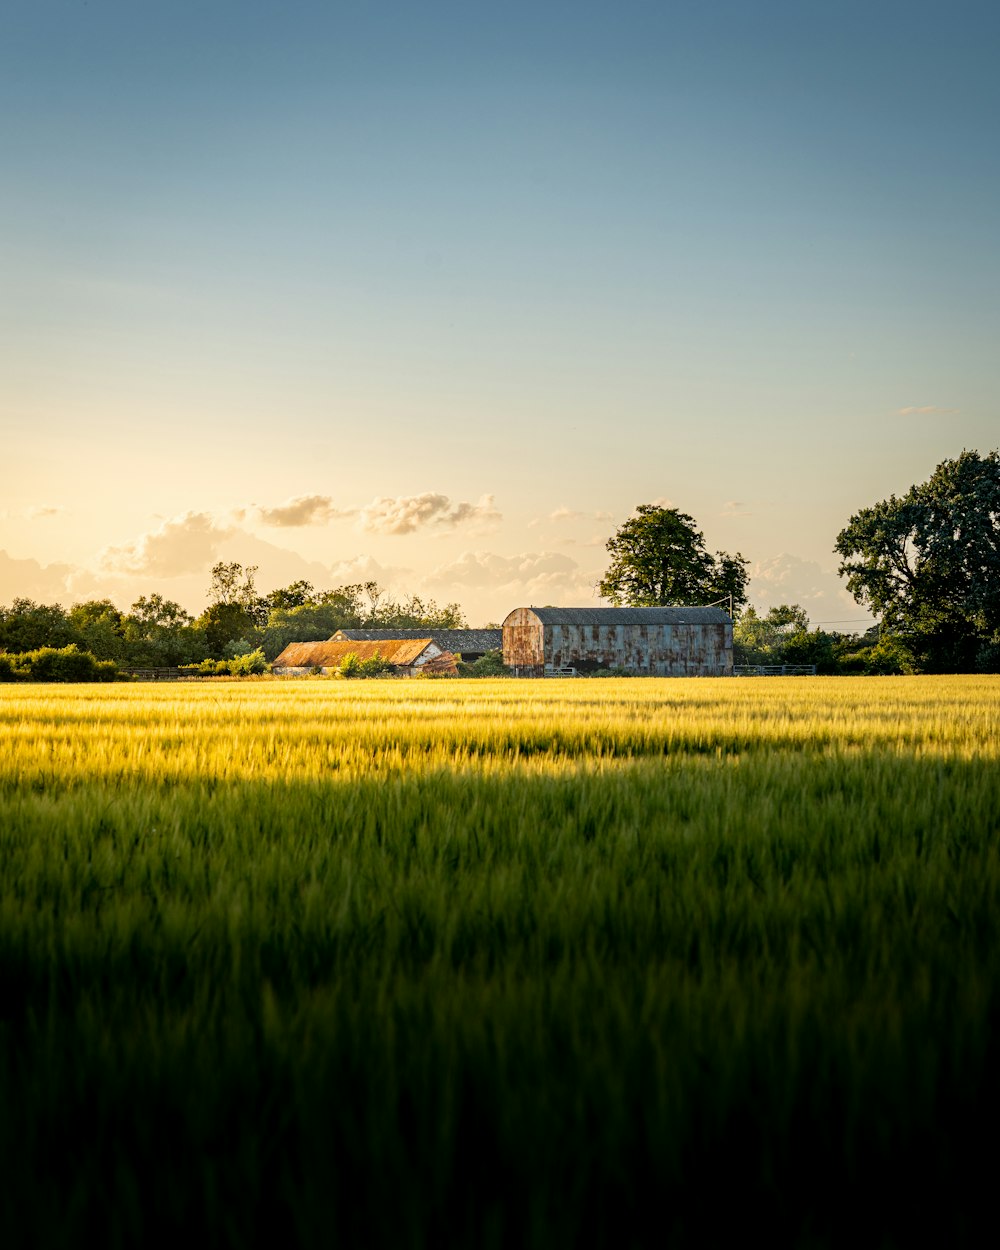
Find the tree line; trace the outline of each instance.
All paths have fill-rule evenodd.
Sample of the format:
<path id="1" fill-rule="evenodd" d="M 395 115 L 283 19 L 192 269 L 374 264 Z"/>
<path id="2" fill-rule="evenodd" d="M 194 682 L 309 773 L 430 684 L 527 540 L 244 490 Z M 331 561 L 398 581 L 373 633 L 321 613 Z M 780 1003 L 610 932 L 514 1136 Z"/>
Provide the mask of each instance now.
<path id="1" fill-rule="evenodd" d="M 124 669 L 180 666 L 210 659 L 221 661 L 259 651 L 270 663 L 290 641 L 323 641 L 342 628 L 463 628 L 467 621 L 457 602 L 442 606 L 414 595 L 397 600 L 373 581 L 345 585 L 321 591 L 303 579 L 262 596 L 255 589 L 256 566 L 221 562 L 212 568 L 208 607 L 196 618 L 179 604 L 156 593 L 141 597 L 124 613 L 108 599 L 87 600 L 66 610 L 60 604 L 42 604 L 19 597 L 8 608 L 0 607 L 0 651 L 15 654 L 72 646 Z"/>
<path id="2" fill-rule="evenodd" d="M 811 627 L 806 611 L 799 604 L 782 604 L 761 615 L 747 602 L 748 562 L 740 553 L 709 553 L 693 518 L 675 508 L 641 504 L 607 544 L 612 563 L 598 587 L 603 597 L 619 606 L 720 605 L 733 611 L 734 664 L 751 666 L 810 665 L 825 674 L 886 674 L 916 672 L 912 656 L 896 637 L 881 636 L 878 627 L 863 634 L 831 632 Z"/>
<path id="3" fill-rule="evenodd" d="M 599 585 L 600 593 L 613 604 L 648 606 L 720 603 L 731 607 L 734 617 L 734 656 L 737 663 L 815 664 L 820 672 L 1000 672 L 1000 454 L 964 450 L 956 459 L 943 461 L 928 481 L 857 512 L 837 537 L 834 550 L 842 559 L 838 570 L 856 601 L 874 614 L 879 624 L 861 636 L 810 629 L 804 610 L 797 605 L 780 605 L 762 617 L 747 605 L 748 562 L 741 554 L 709 553 L 693 518 L 675 508 L 642 504 L 606 544 L 612 563 Z"/>
<path id="4" fill-rule="evenodd" d="M 709 552 L 693 518 L 675 507 L 641 504 L 606 543 L 611 562 L 596 590 L 614 606 L 721 605 L 733 611 L 736 664 L 815 664 L 819 672 L 1000 672 L 1000 453 L 967 451 L 939 465 L 928 481 L 857 512 L 835 539 L 841 574 L 856 601 L 874 614 L 879 624 L 860 636 L 813 629 L 800 605 L 780 605 L 761 617 L 748 603 L 749 562 L 739 553 Z M 173 666 L 259 654 L 271 662 L 290 641 L 320 641 L 345 628 L 459 628 L 467 625 L 461 606 L 412 596 L 396 601 L 373 580 L 320 591 L 302 579 L 263 596 L 255 589 L 256 566 L 221 562 L 212 568 L 208 608 L 196 618 L 158 593 L 141 597 L 124 613 L 108 599 L 90 600 L 68 609 L 20 598 L 0 611 L 0 652 L 14 653 L 71 646 L 124 668 Z"/>

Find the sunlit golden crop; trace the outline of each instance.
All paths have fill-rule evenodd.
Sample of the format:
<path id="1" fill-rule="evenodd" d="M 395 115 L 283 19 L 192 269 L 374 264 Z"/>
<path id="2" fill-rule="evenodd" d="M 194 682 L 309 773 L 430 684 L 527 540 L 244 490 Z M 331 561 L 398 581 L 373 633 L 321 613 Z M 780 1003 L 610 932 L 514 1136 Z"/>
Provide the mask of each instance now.
<path id="1" fill-rule="evenodd" d="M 794 752 L 874 750 L 911 755 L 994 758 L 1000 753 L 1000 684 L 992 677 L 905 678 L 664 679 L 541 681 L 366 682 L 305 681 L 107 686 L 21 686 L 5 688 L 0 696 L 0 777 L 60 786 L 85 782 L 353 778 L 400 770 L 470 769 L 493 772 L 515 766 L 558 770 L 571 761 L 593 768 L 614 760 L 708 754 L 738 757 L 774 748 Z"/>

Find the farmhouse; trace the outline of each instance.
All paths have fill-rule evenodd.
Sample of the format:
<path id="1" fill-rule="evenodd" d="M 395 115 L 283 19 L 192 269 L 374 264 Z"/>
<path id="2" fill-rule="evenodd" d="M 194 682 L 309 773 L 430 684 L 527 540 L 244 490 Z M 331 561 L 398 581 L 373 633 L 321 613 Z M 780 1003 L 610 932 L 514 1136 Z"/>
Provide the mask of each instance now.
<path id="1" fill-rule="evenodd" d="M 429 629 L 425 627 L 421 629 L 352 629 L 340 630 L 332 636 L 331 641 L 352 640 L 372 641 L 425 638 L 429 636 L 442 650 L 448 651 L 466 661 L 475 661 L 489 650 L 502 650 L 502 629 Z"/>
<path id="2" fill-rule="evenodd" d="M 378 655 L 390 662 L 401 676 L 415 676 L 422 671 L 455 672 L 455 658 L 426 635 L 413 639 L 390 638 L 377 641 L 336 640 L 288 644 L 271 665 L 275 674 L 292 676 L 309 674 L 317 669 L 324 673 L 329 673 L 338 669 L 346 656 L 354 653 L 361 661 Z"/>
<path id="3" fill-rule="evenodd" d="M 648 608 L 516 608 L 503 621 L 503 660 L 518 676 L 534 676 L 583 674 L 619 668 L 638 675 L 677 676 L 716 676 L 733 674 L 733 634 L 731 617 L 719 608 L 681 606 Z"/>

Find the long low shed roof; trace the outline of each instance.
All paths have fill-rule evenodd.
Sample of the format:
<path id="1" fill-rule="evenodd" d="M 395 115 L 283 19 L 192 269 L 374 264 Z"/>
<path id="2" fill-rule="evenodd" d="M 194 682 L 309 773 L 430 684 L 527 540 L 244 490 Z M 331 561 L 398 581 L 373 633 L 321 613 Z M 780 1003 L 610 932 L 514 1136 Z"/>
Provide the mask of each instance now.
<path id="1" fill-rule="evenodd" d="M 533 607 L 527 609 L 544 625 L 595 625 L 718 624 L 730 621 L 729 614 L 719 607 L 671 606 L 664 607 L 583 608 Z"/>
<path id="2" fill-rule="evenodd" d="M 502 648 L 502 629 L 461 629 L 453 628 L 431 629 L 341 629 L 333 636 L 334 640 L 347 639 L 370 640 L 414 638 L 431 636 L 438 644 L 454 651 L 468 651 L 498 649 Z"/>
<path id="3" fill-rule="evenodd" d="M 273 662 L 272 667 L 304 668 L 319 667 L 337 667 L 348 654 L 355 654 L 361 661 L 378 655 L 397 666 L 407 666 L 413 664 L 433 640 L 425 636 L 419 639 L 389 639 L 376 642 L 355 640 L 333 642 L 329 641 L 290 643 Z"/>

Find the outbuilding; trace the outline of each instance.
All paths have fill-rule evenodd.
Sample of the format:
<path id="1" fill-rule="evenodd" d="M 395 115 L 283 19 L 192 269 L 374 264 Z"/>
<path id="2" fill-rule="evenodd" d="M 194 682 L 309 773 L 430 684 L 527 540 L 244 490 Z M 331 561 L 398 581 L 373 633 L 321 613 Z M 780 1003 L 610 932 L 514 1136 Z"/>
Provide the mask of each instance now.
<path id="1" fill-rule="evenodd" d="M 718 607 L 678 606 L 643 608 L 590 608 L 522 607 L 513 610 L 503 622 L 503 660 L 517 675 L 534 677 L 585 674 L 615 669 L 638 675 L 673 676 L 712 676 L 733 675 L 733 620 Z"/>
<path id="2" fill-rule="evenodd" d="M 330 641 L 377 641 L 401 639 L 414 639 L 428 636 L 442 649 L 466 661 L 474 661 L 489 651 L 502 649 L 502 629 L 466 629 L 444 628 L 425 628 L 418 629 L 342 629 L 333 635 Z"/>
<path id="3" fill-rule="evenodd" d="M 272 672 L 278 675 L 291 676 L 307 675 L 314 672 L 329 673 L 337 670 L 348 655 L 352 654 L 363 660 L 379 656 L 390 663 L 400 676 L 416 676 L 422 671 L 435 672 L 455 672 L 455 658 L 426 636 L 418 639 L 388 639 L 376 641 L 341 640 L 289 643 L 272 664 Z"/>

